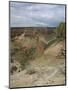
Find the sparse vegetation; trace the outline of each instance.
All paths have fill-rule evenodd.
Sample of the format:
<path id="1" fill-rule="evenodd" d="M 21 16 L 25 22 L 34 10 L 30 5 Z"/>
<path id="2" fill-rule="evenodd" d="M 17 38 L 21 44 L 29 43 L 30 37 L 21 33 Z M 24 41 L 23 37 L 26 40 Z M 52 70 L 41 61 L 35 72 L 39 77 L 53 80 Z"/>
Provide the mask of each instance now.
<path id="1" fill-rule="evenodd" d="M 14 44 L 12 48 L 11 49 L 11 61 L 12 63 L 15 59 L 16 60 L 21 64 L 21 68 L 24 69 L 26 64 L 28 63 L 28 60 L 31 60 L 35 58 L 35 55 L 34 57 L 36 50 L 37 49 L 33 47 L 29 48 L 26 48 L 25 46 L 25 48 L 20 45 L 19 44 L 15 42 L 16 43 L 11 43 Z"/>

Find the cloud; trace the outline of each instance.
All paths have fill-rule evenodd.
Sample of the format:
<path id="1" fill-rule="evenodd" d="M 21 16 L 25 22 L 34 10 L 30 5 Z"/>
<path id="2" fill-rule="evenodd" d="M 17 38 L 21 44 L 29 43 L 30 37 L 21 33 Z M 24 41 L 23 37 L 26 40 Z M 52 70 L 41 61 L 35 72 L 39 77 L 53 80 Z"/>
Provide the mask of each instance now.
<path id="1" fill-rule="evenodd" d="M 10 26 L 14 27 L 15 26 L 23 27 L 26 26 L 24 27 L 36 26 L 34 27 L 41 26 L 57 26 L 59 22 L 64 21 L 65 21 L 65 6 L 63 5 L 58 5 L 44 4 L 29 3 L 23 3 L 11 2 L 10 5 Z"/>

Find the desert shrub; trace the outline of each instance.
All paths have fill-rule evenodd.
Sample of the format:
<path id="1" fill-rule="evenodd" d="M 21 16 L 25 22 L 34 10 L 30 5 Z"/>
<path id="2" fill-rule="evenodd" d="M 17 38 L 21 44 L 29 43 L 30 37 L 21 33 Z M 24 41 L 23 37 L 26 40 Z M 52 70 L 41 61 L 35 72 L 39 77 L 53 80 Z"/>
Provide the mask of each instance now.
<path id="1" fill-rule="evenodd" d="M 17 70 L 17 67 L 16 66 L 12 66 L 11 69 L 11 74 L 13 74 L 13 72 Z"/>
<path id="2" fill-rule="evenodd" d="M 62 47 L 61 49 L 57 56 L 56 57 L 61 59 L 65 58 L 65 51 Z"/>
<path id="3" fill-rule="evenodd" d="M 11 63 L 15 62 L 14 61 L 12 55 L 11 58 Z"/>
<path id="4" fill-rule="evenodd" d="M 21 63 L 22 69 L 24 68 L 27 63 L 28 65 L 28 61 L 34 59 L 35 49 L 36 48 L 28 48 L 30 49 L 26 49 L 22 54 L 23 55 L 19 54 L 21 55 L 21 59 L 19 59 L 20 61 L 19 62 Z"/>
<path id="5" fill-rule="evenodd" d="M 31 75 L 37 72 L 33 69 L 30 70 L 29 69 L 26 73 L 30 75 Z"/>

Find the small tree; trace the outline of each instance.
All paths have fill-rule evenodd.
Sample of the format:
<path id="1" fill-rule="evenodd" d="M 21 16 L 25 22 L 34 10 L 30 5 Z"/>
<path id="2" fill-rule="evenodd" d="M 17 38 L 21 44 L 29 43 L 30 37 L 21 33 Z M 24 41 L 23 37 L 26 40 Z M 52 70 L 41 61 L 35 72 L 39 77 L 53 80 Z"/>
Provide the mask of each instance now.
<path id="1" fill-rule="evenodd" d="M 64 39 L 65 37 L 65 23 L 63 22 L 62 21 L 56 29 L 56 35 L 58 39 Z"/>

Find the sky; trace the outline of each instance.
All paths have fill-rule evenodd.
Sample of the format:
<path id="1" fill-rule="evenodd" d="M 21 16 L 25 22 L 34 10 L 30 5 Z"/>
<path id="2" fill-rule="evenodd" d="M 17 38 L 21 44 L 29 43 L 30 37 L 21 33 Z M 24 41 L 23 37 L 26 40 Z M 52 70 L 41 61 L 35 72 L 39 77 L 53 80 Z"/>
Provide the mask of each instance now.
<path id="1" fill-rule="evenodd" d="M 39 3 L 41 4 L 35 3 L 26 3 L 14 2 L 10 2 L 10 26 L 13 27 L 55 27 L 61 22 L 65 22 L 65 5 L 61 5 L 49 4 L 43 4 Z"/>

